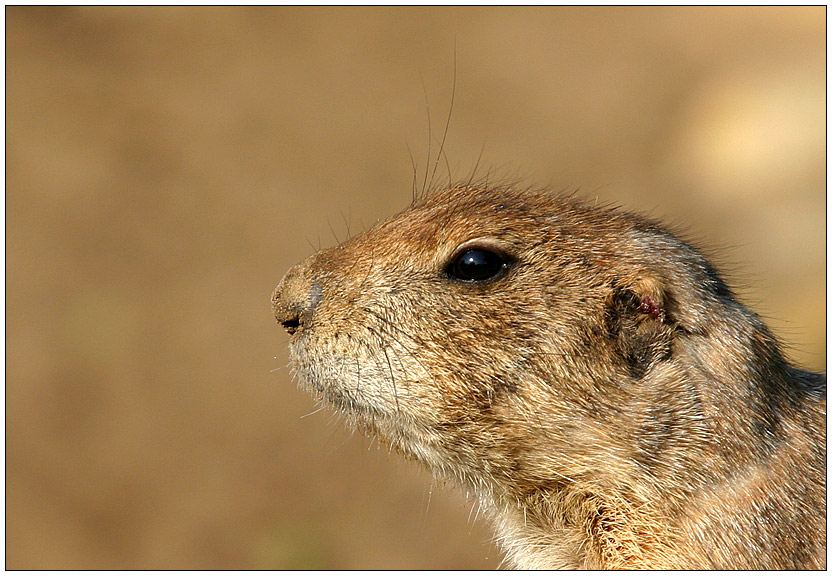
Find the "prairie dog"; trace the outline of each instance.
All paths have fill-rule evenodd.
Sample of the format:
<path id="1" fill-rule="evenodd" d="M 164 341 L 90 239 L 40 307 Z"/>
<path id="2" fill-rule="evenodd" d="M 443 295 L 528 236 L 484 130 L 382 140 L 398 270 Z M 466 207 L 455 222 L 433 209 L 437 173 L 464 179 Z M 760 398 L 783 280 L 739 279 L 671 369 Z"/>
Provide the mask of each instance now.
<path id="1" fill-rule="evenodd" d="M 475 494 L 493 525 L 509 566 L 519 568 L 817 569 L 826 567 L 826 377 L 792 367 L 761 320 L 740 304 L 703 256 L 655 223 L 633 214 L 591 206 L 544 191 L 458 186 L 424 195 L 402 212 L 334 248 L 313 255 L 287 272 L 271 298 L 275 317 L 289 333 L 292 364 L 300 384 L 367 434 L 376 436 Z"/>

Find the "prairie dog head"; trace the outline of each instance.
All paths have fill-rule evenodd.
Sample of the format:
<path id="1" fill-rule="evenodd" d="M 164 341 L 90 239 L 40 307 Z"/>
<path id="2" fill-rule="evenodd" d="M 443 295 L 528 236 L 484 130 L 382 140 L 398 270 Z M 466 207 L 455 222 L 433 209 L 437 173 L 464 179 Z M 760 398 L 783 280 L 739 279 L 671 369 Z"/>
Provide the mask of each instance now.
<path id="1" fill-rule="evenodd" d="M 364 430 L 380 436 L 435 469 L 492 493 L 504 483 L 532 485 L 559 473 L 568 478 L 592 471 L 603 459 L 605 468 L 630 467 L 635 448 L 621 451 L 641 412 L 658 396 L 678 408 L 679 417 L 699 418 L 692 391 L 651 389 L 645 399 L 643 383 L 680 368 L 672 361 L 678 334 L 697 332 L 707 319 L 706 310 L 730 305 L 730 294 L 705 261 L 683 243 L 636 216 L 595 208 L 545 192 L 457 187 L 425 196 L 401 213 L 338 246 L 316 254 L 289 270 L 273 294 L 274 314 L 291 335 L 291 358 L 299 383 Z"/>

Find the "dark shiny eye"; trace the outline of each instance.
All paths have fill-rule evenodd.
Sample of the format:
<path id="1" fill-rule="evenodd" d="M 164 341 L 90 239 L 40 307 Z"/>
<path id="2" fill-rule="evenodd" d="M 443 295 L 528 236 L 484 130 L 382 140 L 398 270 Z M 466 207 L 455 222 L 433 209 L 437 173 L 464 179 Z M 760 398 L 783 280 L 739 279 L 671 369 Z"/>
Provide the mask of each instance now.
<path id="1" fill-rule="evenodd" d="M 445 271 L 453 278 L 464 281 L 477 282 L 488 280 L 499 275 L 508 266 L 508 259 L 496 252 L 481 248 L 471 248 L 462 252 L 451 261 Z"/>

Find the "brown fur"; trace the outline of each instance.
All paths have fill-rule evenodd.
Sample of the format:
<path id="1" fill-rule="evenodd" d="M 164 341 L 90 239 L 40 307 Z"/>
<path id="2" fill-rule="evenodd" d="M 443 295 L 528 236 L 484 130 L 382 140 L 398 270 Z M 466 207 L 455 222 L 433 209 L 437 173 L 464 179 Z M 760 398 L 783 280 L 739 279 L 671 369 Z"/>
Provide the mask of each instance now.
<path id="1" fill-rule="evenodd" d="M 714 270 L 696 251 L 655 224 L 634 215 L 592 207 L 547 193 L 463 186 L 424 196 L 403 212 L 335 248 L 314 255 L 288 272 L 272 296 L 275 316 L 290 332 L 292 361 L 301 384 L 369 434 L 374 434 L 474 493 L 493 522 L 509 565 L 520 568 L 825 568 L 826 377 L 792 368 L 759 318 L 738 303 Z M 443 272 L 460 245 L 471 241 L 509 253 L 515 263 L 503 275 L 486 282 L 459 282 Z"/>

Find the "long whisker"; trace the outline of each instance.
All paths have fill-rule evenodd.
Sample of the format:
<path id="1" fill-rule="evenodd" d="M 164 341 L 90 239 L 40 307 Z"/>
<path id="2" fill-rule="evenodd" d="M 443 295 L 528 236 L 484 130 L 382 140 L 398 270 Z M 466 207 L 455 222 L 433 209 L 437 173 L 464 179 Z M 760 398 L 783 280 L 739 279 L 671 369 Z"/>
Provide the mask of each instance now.
<path id="1" fill-rule="evenodd" d="M 486 144 L 486 141 L 484 140 L 476 162 L 470 177 L 466 185 L 467 188 L 470 188 L 474 179 L 482 158 Z"/>
<path id="2" fill-rule="evenodd" d="M 433 186 L 435 176 L 438 165 L 443 153 L 452 115 L 454 105 L 457 77 L 457 62 L 456 39 L 455 41 L 453 67 L 453 79 L 451 100 L 442 139 L 440 145 L 440 149 L 436 159 L 431 177 L 431 186 Z"/>
<path id="3" fill-rule="evenodd" d="M 301 416 L 300 415 L 300 419 L 303 419 L 313 415 L 325 409 L 326 408 L 322 405 L 316 409 L 308 413 Z"/>
<path id="4" fill-rule="evenodd" d="M 413 153 L 408 143 L 407 148 L 411 163 L 413 172 L 412 179 L 412 202 L 415 203 L 418 197 L 417 178 L 417 165 L 413 156 Z"/>
<path id="5" fill-rule="evenodd" d="M 396 380 L 394 375 L 391 361 L 386 347 L 382 349 L 388 364 L 388 369 L 390 374 L 391 384 L 393 391 L 396 408 L 397 412 L 400 412 L 399 401 L 396 385 Z"/>
<path id="6" fill-rule="evenodd" d="M 421 82 L 425 99 L 428 124 L 428 147 L 427 154 L 428 162 L 430 161 L 432 140 L 432 132 L 429 100 L 426 87 L 423 76 L 420 74 Z M 422 186 L 421 194 L 424 195 L 427 186 L 428 170 L 427 163 L 426 165 L 424 179 Z"/>
<path id="7" fill-rule="evenodd" d="M 340 244 L 341 242 L 336 233 L 329 219 L 327 219 L 327 223 L 330 230 L 337 244 Z"/>
<path id="8" fill-rule="evenodd" d="M 348 240 L 351 236 L 351 227 L 350 222 L 346 216 L 344 215 L 343 210 L 339 210 L 339 211 L 344 222 L 347 230 L 347 238 Z"/>

